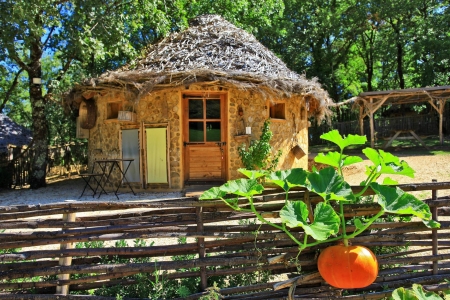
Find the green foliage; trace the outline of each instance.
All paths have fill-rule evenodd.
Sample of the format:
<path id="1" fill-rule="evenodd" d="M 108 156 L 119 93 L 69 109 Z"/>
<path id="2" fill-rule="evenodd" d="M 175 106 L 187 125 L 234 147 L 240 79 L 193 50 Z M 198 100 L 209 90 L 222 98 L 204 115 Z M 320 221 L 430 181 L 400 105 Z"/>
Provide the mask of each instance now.
<path id="1" fill-rule="evenodd" d="M 9 249 L 0 249 L 0 254 L 8 254 L 17 253 L 22 250 L 20 249 L 22 248 L 13 248 Z M 2 232 L 6 231 L 4 230 L 0 231 Z"/>
<path id="2" fill-rule="evenodd" d="M 361 183 L 363 189 L 356 195 L 343 177 L 342 167 L 362 161 L 359 157 L 344 155 L 345 148 L 355 145 L 365 144 L 366 140 L 365 136 L 350 135 L 343 138 L 336 129 L 322 135 L 321 138 L 336 144 L 340 150 L 339 152 L 320 153 L 316 158 L 316 162 L 331 165 L 319 171 L 315 170 L 311 172 L 301 169 L 271 172 L 242 170 L 243 174 L 247 175 L 250 179 L 239 179 L 230 181 L 219 187 L 212 188 L 201 195 L 200 200 L 222 199 L 227 205 L 236 210 L 253 212 L 261 223 L 265 223 L 285 232 L 290 238 L 298 244 L 300 250 L 325 242 L 341 240 L 346 244 L 348 240 L 364 232 L 374 221 L 387 212 L 399 215 L 411 215 L 422 219 L 423 223 L 430 228 L 439 228 L 439 224 L 431 219 L 431 214 L 428 206 L 411 194 L 406 193 L 399 188 L 380 184 L 375 181 L 383 174 L 394 174 L 408 176 L 413 176 L 414 172 L 407 163 L 384 151 L 366 148 L 362 151 L 373 164 L 367 168 L 367 179 Z M 264 173 L 265 179 L 281 187 L 286 193 L 286 202 L 280 213 L 281 226 L 271 222 L 264 218 L 256 209 L 253 202 L 253 196 L 263 193 L 264 187 L 254 179 Z M 362 196 L 368 188 L 372 188 L 376 194 L 375 200 L 380 206 L 380 212 L 369 218 L 355 217 L 353 221 L 356 228 L 353 233 L 348 234 L 345 227 L 344 210 L 344 204 L 359 203 L 363 200 Z M 295 186 L 304 187 L 322 197 L 324 201 L 315 206 L 313 223 L 308 217 L 310 213 L 308 206 L 302 201 L 289 201 L 288 196 L 288 190 Z M 227 194 L 231 194 L 247 198 L 249 209 L 240 207 L 237 201 L 224 198 Z M 288 229 L 300 227 L 306 232 L 303 241 L 299 241 Z M 331 202 L 337 201 L 340 212 L 336 212 Z M 308 237 L 314 238 L 312 242 L 308 241 Z M 391 178 L 388 183 L 395 183 Z"/>
<path id="3" fill-rule="evenodd" d="M 221 295 L 220 294 L 220 288 L 218 287 L 216 282 L 214 282 L 213 286 L 208 288 L 207 289 L 207 294 L 200 297 L 199 300 L 216 300 L 223 299 Z"/>
<path id="4" fill-rule="evenodd" d="M 280 149 L 276 154 L 272 154 L 272 148 L 270 144 L 270 141 L 273 135 L 270 129 L 270 119 L 267 119 L 263 125 L 262 132 L 259 140 L 251 141 L 251 145 L 247 148 L 245 144 L 241 145 L 238 150 L 240 158 L 246 169 L 252 170 L 253 169 L 262 169 L 271 170 L 275 169 L 282 153 Z"/>
<path id="5" fill-rule="evenodd" d="M 75 244 L 75 248 L 77 249 L 86 248 L 103 248 L 104 246 L 104 241 L 89 241 L 87 242 L 80 242 Z"/>
<path id="6" fill-rule="evenodd" d="M 370 91 L 443 85 L 448 85 L 450 48 L 450 40 L 446 31 L 450 17 L 448 2 L 444 1 L 421 2 L 417 0 L 406 1 L 375 1 L 371 0 L 357 1 L 339 1 L 331 2 L 323 0 L 302 1 L 298 0 L 286 0 L 284 4 L 284 13 L 274 19 L 272 26 L 262 26 L 255 35 L 266 46 L 280 56 L 289 68 L 310 78 L 316 77 L 337 103 L 363 92 Z M 341 106 L 332 117 L 340 121 L 348 121 L 358 117 L 349 109 L 343 111 Z"/>

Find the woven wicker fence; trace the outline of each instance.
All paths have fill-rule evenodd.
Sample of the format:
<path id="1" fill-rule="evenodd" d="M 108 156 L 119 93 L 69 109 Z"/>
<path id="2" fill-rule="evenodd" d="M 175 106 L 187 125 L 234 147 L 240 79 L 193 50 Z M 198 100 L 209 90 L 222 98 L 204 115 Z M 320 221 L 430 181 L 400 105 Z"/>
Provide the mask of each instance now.
<path id="1" fill-rule="evenodd" d="M 435 219 L 441 222 L 441 229 L 431 230 L 415 220 L 400 222 L 387 215 L 371 226 L 367 233 L 352 240 L 353 244 L 396 249 L 391 253 L 378 255 L 380 270 L 377 281 L 365 289 L 351 290 L 352 296 L 343 296 L 342 291 L 327 285 L 317 272 L 316 261 L 318 251 L 327 244 L 304 250 L 296 260 L 298 249 L 286 235 L 267 226 L 238 220 L 254 219 L 253 214 L 232 212 L 220 201 L 200 201 L 195 198 L 184 198 L 132 203 L 108 202 L 70 202 L 42 205 L 32 205 L 0 207 L 0 249 L 21 248 L 18 252 L 0 255 L 0 299 L 104 299 L 116 299 L 89 295 L 87 291 L 105 286 L 137 284 L 127 276 L 139 273 L 147 273 L 150 278 L 157 272 L 166 271 L 168 279 L 195 277 L 200 278 L 199 292 L 183 299 L 197 299 L 204 294 L 211 276 L 223 276 L 269 270 L 281 280 L 247 286 L 233 286 L 219 291 L 225 299 L 287 299 L 289 287 L 297 299 L 379 299 L 390 294 L 397 287 L 407 287 L 417 282 L 432 290 L 450 289 L 446 279 L 450 278 L 450 221 L 438 220 L 449 213 L 450 197 L 437 197 L 437 191 L 444 195 L 450 188 L 450 182 L 400 185 L 404 191 L 433 191 L 433 198 L 425 200 L 430 206 Z M 278 212 L 283 205 L 285 195 L 272 190 L 256 198 L 259 211 L 267 218 L 278 216 Z M 78 242 L 131 240 L 142 239 L 156 241 L 154 246 L 134 247 L 74 248 L 73 244 Z M 371 204 L 346 205 L 345 214 L 347 218 L 375 215 L 379 210 L 379 206 Z M 153 258 L 152 263 L 101 263 L 104 256 L 124 258 Z M 321 199 L 302 190 L 290 191 L 290 199 L 303 199 L 314 206 Z M 169 260 L 170 256 L 190 254 L 196 258 L 175 261 Z M 85 291 L 85 296 L 75 295 L 65 295 L 70 291 Z M 187 243 L 181 244 L 176 241 L 180 237 L 187 237 Z M 30 280 L 53 275 L 53 280 Z M 294 233 L 299 240 L 302 236 L 302 230 Z M 346 227 L 349 232 L 354 230 L 351 225 Z M 71 274 L 85 274 L 75 278 Z"/>

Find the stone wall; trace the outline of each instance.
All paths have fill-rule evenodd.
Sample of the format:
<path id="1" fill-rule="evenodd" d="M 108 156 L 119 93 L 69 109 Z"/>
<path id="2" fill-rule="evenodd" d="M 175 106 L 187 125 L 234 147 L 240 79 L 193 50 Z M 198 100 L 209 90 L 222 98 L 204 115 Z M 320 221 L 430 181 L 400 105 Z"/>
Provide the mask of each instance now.
<path id="1" fill-rule="evenodd" d="M 95 127 L 90 130 L 89 149 L 89 167 L 92 168 L 92 163 L 96 159 L 121 157 L 120 133 L 121 129 L 141 128 L 142 122 L 146 125 L 159 124 L 169 124 L 169 138 L 170 186 L 174 189 L 182 189 L 184 184 L 183 155 L 182 117 L 182 94 L 200 92 L 223 92 L 227 89 L 216 86 L 206 87 L 194 84 L 187 87 L 155 92 L 141 98 L 134 106 L 131 100 L 133 96 L 117 91 L 96 97 L 97 110 L 97 121 Z M 260 94 L 245 90 L 229 89 L 227 98 L 228 128 L 228 139 L 227 143 L 228 157 L 228 180 L 242 177 L 237 169 L 243 167 L 238 152 L 238 147 L 244 143 L 248 145 L 251 140 L 259 139 L 264 122 L 269 116 L 269 100 L 262 98 Z M 279 165 L 279 169 L 287 169 L 295 167 L 307 168 L 307 154 L 298 159 L 291 150 L 294 146 L 298 145 L 307 153 L 308 146 L 306 109 L 300 96 L 296 96 L 285 102 L 285 120 L 272 120 L 270 129 L 273 133 L 272 144 L 275 150 L 281 149 L 283 153 Z M 110 102 L 123 102 L 124 107 L 135 109 L 137 118 L 135 122 L 120 122 L 116 120 L 107 120 L 108 106 Z M 119 174 L 113 174 L 111 178 L 112 182 L 117 184 L 119 180 Z M 246 127 L 251 127 L 251 135 L 243 135 Z M 143 156 L 141 162 L 144 167 Z"/>
<path id="2" fill-rule="evenodd" d="M 262 132 L 263 125 L 265 121 L 269 116 L 268 108 L 271 100 L 261 97 L 261 95 L 250 91 L 236 90 L 232 90 L 229 94 L 229 173 L 230 179 L 243 177 L 237 170 L 243 166 L 239 156 L 238 149 L 245 143 L 247 147 L 252 140 L 258 140 Z M 279 149 L 283 151 L 279 163 L 279 169 L 286 169 L 298 167 L 306 169 L 308 165 L 307 155 L 308 145 L 308 125 L 306 108 L 302 97 L 297 96 L 285 101 L 285 120 L 272 119 L 270 128 L 273 133 L 271 143 L 274 155 Z M 298 159 L 291 150 L 296 145 L 300 146 L 306 155 Z M 251 127 L 251 136 L 242 135 L 245 133 L 245 127 Z M 239 115 L 239 108 L 242 108 L 242 116 Z"/>
<path id="3" fill-rule="evenodd" d="M 169 157 L 168 157 L 170 164 L 170 185 L 172 188 L 179 189 L 183 187 L 182 162 L 182 140 L 181 117 L 182 110 L 179 90 L 168 90 L 150 94 L 140 100 L 138 108 L 138 120 L 148 124 L 167 123 L 169 128 Z"/>

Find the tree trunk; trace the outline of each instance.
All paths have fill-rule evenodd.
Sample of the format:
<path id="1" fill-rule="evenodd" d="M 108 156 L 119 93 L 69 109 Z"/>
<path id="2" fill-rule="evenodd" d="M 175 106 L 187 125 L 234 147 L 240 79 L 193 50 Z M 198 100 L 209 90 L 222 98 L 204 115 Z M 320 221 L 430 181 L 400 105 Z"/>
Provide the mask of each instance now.
<path id="1" fill-rule="evenodd" d="M 396 45 L 397 49 L 397 72 L 399 80 L 399 84 L 401 89 L 405 89 L 405 84 L 403 68 L 403 46 L 400 42 L 400 37 L 398 37 L 398 41 Z"/>
<path id="2" fill-rule="evenodd" d="M 37 39 L 30 49 L 30 61 L 28 73 L 29 77 L 29 90 L 33 124 L 32 126 L 34 146 L 34 152 L 30 177 L 30 188 L 35 189 L 46 186 L 46 171 L 48 160 L 48 149 L 49 129 L 45 111 L 46 105 L 46 101 L 42 94 L 42 89 L 41 84 L 37 84 L 33 83 L 33 78 L 41 78 L 42 74 L 42 67 L 40 61 L 42 54 L 42 50 L 39 42 Z"/>

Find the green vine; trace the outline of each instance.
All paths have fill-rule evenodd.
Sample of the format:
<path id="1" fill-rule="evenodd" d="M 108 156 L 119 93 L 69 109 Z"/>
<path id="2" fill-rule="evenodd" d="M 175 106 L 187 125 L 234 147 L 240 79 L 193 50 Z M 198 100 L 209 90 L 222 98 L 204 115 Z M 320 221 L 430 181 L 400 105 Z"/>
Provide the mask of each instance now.
<path id="1" fill-rule="evenodd" d="M 397 182 L 388 177 L 380 184 L 376 182 L 382 175 L 390 175 L 394 174 L 414 177 L 414 170 L 406 163 L 390 153 L 368 147 L 362 150 L 363 154 L 374 164 L 366 168 L 367 178 L 361 184 L 363 188 L 361 192 L 355 194 L 343 176 L 343 167 L 363 161 L 361 157 L 345 155 L 344 151 L 348 146 L 365 144 L 367 140 L 365 136 L 351 135 L 343 138 L 336 129 L 320 137 L 336 144 L 340 150 L 326 153 L 319 153 L 315 161 L 329 166 L 319 171 L 314 170 L 310 172 L 300 168 L 285 170 L 273 171 L 240 169 L 239 171 L 249 178 L 229 181 L 222 186 L 209 189 L 201 195 L 200 200 L 222 199 L 227 205 L 237 211 L 252 212 L 261 223 L 267 224 L 286 233 L 298 246 L 300 252 L 304 249 L 324 243 L 342 240 L 346 246 L 349 240 L 364 232 L 367 228 L 381 216 L 386 213 L 402 215 L 410 215 L 420 218 L 428 228 L 438 228 L 440 224 L 432 220 L 429 207 L 424 203 L 411 194 L 405 192 L 398 187 L 393 187 Z M 262 177 L 282 188 L 286 194 L 285 206 L 279 211 L 279 219 L 277 223 L 272 222 L 264 218 L 257 210 L 254 204 L 254 196 L 261 194 L 265 188 L 259 183 Z M 379 212 L 367 220 L 362 218 L 354 218 L 355 229 L 353 233 L 348 234 L 346 228 L 344 214 L 345 205 L 361 202 L 363 194 L 370 187 L 377 195 L 371 199 L 380 205 Z M 304 201 L 292 201 L 288 199 L 289 190 L 294 187 L 303 187 L 321 197 L 324 201 L 317 204 L 314 210 L 314 218 L 310 221 L 308 206 Z M 246 204 L 251 208 L 243 208 L 237 198 L 231 199 L 224 197 L 229 194 L 248 199 Z M 289 229 L 300 227 L 304 230 L 303 239 L 299 240 Z M 272 135 L 267 132 L 268 124 L 267 120 L 265 124 L 266 131 L 263 130 L 264 143 L 269 143 L 267 137 Z M 254 153 L 263 153 L 261 145 L 259 152 Z M 337 201 L 338 206 L 334 205 Z"/>

